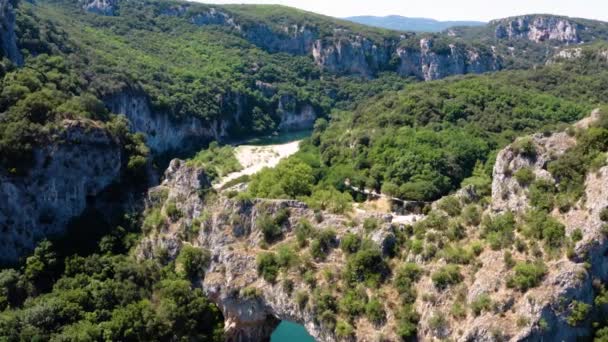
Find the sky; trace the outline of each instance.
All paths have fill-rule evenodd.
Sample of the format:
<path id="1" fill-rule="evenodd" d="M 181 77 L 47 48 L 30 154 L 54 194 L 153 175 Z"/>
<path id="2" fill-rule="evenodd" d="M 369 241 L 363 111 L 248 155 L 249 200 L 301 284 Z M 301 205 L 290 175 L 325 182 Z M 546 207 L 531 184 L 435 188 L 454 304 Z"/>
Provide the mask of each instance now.
<path id="1" fill-rule="evenodd" d="M 335 17 L 343 17 L 359 15 L 400 15 L 410 17 L 422 17 L 440 20 L 471 20 L 484 21 L 511 16 L 534 13 L 543 13 L 563 15 L 608 21 L 608 0 L 364 0 L 210 0 L 194 0 L 200 2 L 221 4 L 236 3 L 281 4 Z"/>

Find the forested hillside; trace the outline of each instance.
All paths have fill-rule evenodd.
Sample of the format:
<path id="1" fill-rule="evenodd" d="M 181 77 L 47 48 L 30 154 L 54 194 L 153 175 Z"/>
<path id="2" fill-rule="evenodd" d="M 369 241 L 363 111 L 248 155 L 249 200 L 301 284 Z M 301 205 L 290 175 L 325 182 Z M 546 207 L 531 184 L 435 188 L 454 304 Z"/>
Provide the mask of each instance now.
<path id="1" fill-rule="evenodd" d="M 346 184 L 409 200 L 434 201 L 467 185 L 475 186 L 480 203 L 467 214 L 478 216 L 470 226 L 480 226 L 481 209 L 488 208 L 492 172 L 498 151 L 523 134 L 559 130 L 608 103 L 608 46 L 600 42 L 608 37 L 605 22 L 540 15 L 501 19 L 481 28 L 456 28 L 447 33 L 419 34 L 378 29 L 281 6 L 209 5 L 178 1 L 140 0 L 78 1 L 74 0 L 0 1 L 0 264 L 7 266 L 0 271 L 0 340 L 126 340 L 223 340 L 227 309 L 219 301 L 243 300 L 258 305 L 261 294 L 255 289 L 223 282 L 228 273 L 221 256 L 238 253 L 226 239 L 250 239 L 251 246 L 235 269 L 246 267 L 256 285 L 293 271 L 293 252 L 287 244 L 275 257 L 273 244 L 292 232 L 288 206 L 321 225 L 324 213 L 330 218 L 320 231 L 310 225 L 298 225 L 298 250 L 311 247 L 305 272 L 293 279 L 313 289 L 317 269 L 338 243 L 331 218 L 344 230 L 360 225 L 351 216 L 353 204 L 367 199 Z M 384 234 L 375 218 L 364 223 L 365 239 L 348 235 L 342 247 L 348 267 L 342 286 L 349 285 L 337 313 L 336 288 L 313 292 L 306 319 L 328 337 L 352 337 L 354 320 L 364 312 L 379 324 L 383 321 L 382 303 L 376 296 L 359 303 L 354 283 L 387 284 L 396 255 L 422 254 L 422 230 L 433 218 L 417 225 L 415 240 L 405 229 L 398 236 L 403 253 L 380 254 L 370 235 Z M 299 153 L 251 177 L 246 191 L 213 191 L 209 182 L 239 168 L 231 148 L 219 145 L 258 135 L 315 128 L 311 137 L 302 142 Z M 560 186 L 533 183 L 534 206 L 546 211 L 573 207 L 582 196 L 584 174 L 603 165 L 605 121 L 595 130 L 577 135 L 583 143 L 550 167 Z M 407 340 L 416 334 L 417 318 L 406 268 L 395 280 L 406 307 L 398 314 L 400 336 Z M 501 237 L 501 223 L 487 219 L 483 241 L 496 244 Z M 168 160 L 207 148 L 187 163 L 171 162 L 163 184 L 156 189 Z M 460 203 L 450 222 L 451 239 L 462 239 Z M 519 154 L 531 153 L 531 141 L 525 139 L 511 146 Z M 447 268 L 437 276 L 439 285 L 455 268 Z M 530 184 L 532 176 L 523 171 L 517 177 Z M 456 257 L 461 248 L 438 253 Z M 257 249 L 271 250 L 257 260 Z M 204 281 L 216 281 L 216 287 L 206 287 Z M 202 242 L 220 250 L 211 253 Z M 560 248 L 566 237 L 558 231 Z M 286 281 L 280 288 L 286 293 L 290 286 Z M 331 283 L 335 275 L 328 273 L 326 283 Z M 367 272 L 371 264 L 382 268 Z"/>
<path id="2" fill-rule="evenodd" d="M 345 190 L 344 180 L 348 179 L 356 187 L 373 189 L 407 200 L 433 200 L 459 188 L 463 180 L 472 175 L 476 167 L 489 181 L 496 151 L 512 141 L 515 137 L 533 132 L 554 130 L 562 124 L 575 121 L 588 114 L 590 110 L 608 101 L 608 94 L 604 86 L 608 79 L 608 61 L 605 57 L 606 45 L 600 44 L 584 50 L 578 58 L 566 60 L 533 70 L 502 72 L 485 76 L 465 77 L 408 86 L 402 91 L 385 93 L 361 104 L 351 111 L 334 112 L 331 123 L 318 123 L 312 137 L 290 164 L 299 161 L 308 166 L 314 181 L 297 194 L 276 191 L 275 195 L 296 197 L 310 195 L 313 184 Z M 278 172 L 269 171 L 255 179 L 251 188 L 255 194 L 260 194 L 256 182 L 262 181 L 266 184 L 282 184 L 275 177 L 280 177 Z"/>

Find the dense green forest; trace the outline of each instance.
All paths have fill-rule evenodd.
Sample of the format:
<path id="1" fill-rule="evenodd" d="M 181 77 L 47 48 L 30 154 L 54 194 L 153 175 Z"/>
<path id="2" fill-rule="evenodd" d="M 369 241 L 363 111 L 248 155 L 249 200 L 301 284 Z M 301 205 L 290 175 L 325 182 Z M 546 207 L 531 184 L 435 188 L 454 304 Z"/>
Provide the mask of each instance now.
<path id="1" fill-rule="evenodd" d="M 176 121 L 195 117 L 207 123 L 242 109 L 245 114 L 231 132 L 232 138 L 276 131 L 281 117 L 277 104 L 286 96 L 292 111 L 309 104 L 319 115 L 312 136 L 304 141 L 298 154 L 252 177 L 246 197 L 297 198 L 306 201 L 312 208 L 339 213 L 350 211 L 352 202 L 363 198 L 345 187 L 347 178 L 354 185 L 411 200 L 434 200 L 471 182 L 488 191 L 495 153 L 516 137 L 533 132 L 558 129 L 588 114 L 591 110 L 608 102 L 608 69 L 600 54 L 606 45 L 590 46 L 581 58 L 532 69 L 453 78 L 421 84 L 385 71 L 373 79 L 335 75 L 320 71 L 309 55 L 271 51 L 260 47 L 224 26 L 214 25 L 201 29 L 188 20 L 209 7 L 192 4 L 185 17 L 167 14 L 182 3 L 159 1 L 120 1 L 118 16 L 102 16 L 84 12 L 77 1 L 22 1 L 17 8 L 17 43 L 26 60 L 22 68 L 5 59 L 0 64 L 0 174 L 12 177 L 26 177 L 37 146 L 53 143 L 63 127 L 62 120 L 79 120 L 104 127 L 122 146 L 124 182 L 144 184 L 151 157 L 144 135 L 129 131 L 128 119 L 110 112 L 103 101 L 121 91 L 146 93 L 154 110 L 167 113 Z M 0 271 L 0 341 L 41 340 L 64 341 L 87 340 L 222 340 L 223 318 L 220 312 L 193 283 L 200 279 L 210 256 L 204 251 L 185 247 L 174 262 L 167 256 L 142 262 L 134 258 L 134 247 L 149 222 L 135 213 L 126 226 L 103 227 L 109 231 L 88 252 L 70 250 L 65 240 L 44 241 L 17 266 Z M 524 172 L 517 177 L 531 184 L 539 217 L 554 207 L 562 208 L 581 196 L 582 175 L 597 166 L 597 155 L 605 149 L 606 123 L 579 137 L 585 142 L 548 167 L 560 180 L 560 191 L 540 183 Z M 377 42 L 398 38 L 394 32 L 370 28 L 282 7 L 226 5 L 243 25 L 295 23 L 314 27 L 320 38 L 334 37 L 336 26 L 358 32 Z M 191 159 L 192 165 L 220 165 L 207 171 L 212 179 L 241 168 L 229 149 L 214 143 Z M 355 272 L 362 263 L 383 265 L 377 252 L 359 246 L 362 242 L 346 240 L 341 247 L 353 255 L 348 264 L 349 284 L 363 279 L 371 285 L 385 280 Z M 513 232 L 500 228 L 512 220 L 507 217 L 485 222 L 487 239 L 498 246 Z M 560 228 L 530 219 L 529 225 L 541 226 L 541 235 L 531 237 L 561 246 L 564 235 Z M 406 300 L 401 335 L 411 336 L 416 315 Z M 316 236 L 310 248 L 321 259 L 332 237 L 330 232 Z M 406 295 L 418 269 L 399 270 L 396 278 Z M 516 267 L 523 276 L 512 281 L 512 287 L 525 288 L 532 282 L 524 276 L 535 266 L 522 263 Z M 473 33 L 462 42 L 489 51 L 480 35 Z M 433 281 L 448 285 L 454 269 L 441 269 Z M 448 49 L 451 38 L 435 34 L 437 51 Z M 368 316 L 377 316 L 377 299 L 365 303 Z M 266 234 L 271 240 L 277 225 L 268 218 Z M 507 67 L 522 67 L 531 65 L 514 59 Z M 415 46 L 417 36 L 412 36 L 401 44 Z M 260 264 L 274 266 L 270 256 Z M 604 30 L 590 22 L 594 31 Z"/>
<path id="2" fill-rule="evenodd" d="M 476 166 L 483 167 L 485 175 L 490 178 L 495 153 L 518 136 L 545 130 L 554 130 L 589 114 L 592 109 L 608 102 L 606 61 L 600 54 L 607 47 L 601 44 L 589 48 L 581 59 L 559 63 L 534 70 L 502 72 L 483 76 L 467 76 L 432 82 L 408 85 L 403 91 L 385 93 L 361 104 L 351 111 L 335 111 L 330 123 L 324 120 L 318 121 L 313 134 L 293 160 L 284 163 L 300 163 L 308 166 L 309 177 L 296 177 L 300 180 L 311 179 L 310 184 L 298 187 L 299 191 L 272 191 L 272 196 L 287 197 L 310 196 L 313 187 L 327 187 L 345 191 L 344 181 L 348 179 L 357 187 L 373 189 L 408 200 L 433 200 L 460 187 L 462 181 L 471 176 Z M 282 177 L 279 171 L 269 170 L 253 178 L 251 190 L 254 195 L 267 196 L 268 192 L 258 190 L 258 183 L 280 185 Z"/>

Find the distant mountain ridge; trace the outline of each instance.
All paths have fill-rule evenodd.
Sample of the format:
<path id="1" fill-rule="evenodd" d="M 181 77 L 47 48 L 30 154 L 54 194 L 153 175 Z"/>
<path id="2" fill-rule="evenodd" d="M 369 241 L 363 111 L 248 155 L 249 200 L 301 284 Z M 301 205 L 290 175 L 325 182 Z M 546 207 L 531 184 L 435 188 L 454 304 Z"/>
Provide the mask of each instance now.
<path id="1" fill-rule="evenodd" d="M 407 17 L 396 15 L 391 15 L 387 16 L 355 16 L 344 18 L 344 19 L 361 24 L 383 28 L 402 31 L 431 32 L 440 32 L 448 28 L 458 26 L 481 26 L 486 24 L 485 22 L 475 21 L 440 21 L 428 18 L 421 18 Z"/>

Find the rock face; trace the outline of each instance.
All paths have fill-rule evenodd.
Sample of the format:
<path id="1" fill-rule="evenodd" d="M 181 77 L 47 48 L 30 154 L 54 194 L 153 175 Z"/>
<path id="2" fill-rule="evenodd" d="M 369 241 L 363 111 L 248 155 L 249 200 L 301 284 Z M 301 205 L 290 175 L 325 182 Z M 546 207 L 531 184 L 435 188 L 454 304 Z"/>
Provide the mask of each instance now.
<path id="1" fill-rule="evenodd" d="M 18 65 L 23 64 L 23 58 L 17 46 L 15 30 L 15 22 L 14 3 L 10 0 L 0 0 L 0 46 L 2 54 L 14 63 Z"/>
<path id="2" fill-rule="evenodd" d="M 316 27 L 299 24 L 278 24 L 272 27 L 262 23 L 240 23 L 238 17 L 222 9 L 210 8 L 190 16 L 190 21 L 198 26 L 217 25 L 227 27 L 242 36 L 250 42 L 269 52 L 281 52 L 300 55 L 310 55 L 321 69 L 334 73 L 356 75 L 371 77 L 382 71 L 397 71 L 404 76 L 412 76 L 425 80 L 433 80 L 453 75 L 469 73 L 480 73 L 499 70 L 501 66 L 498 56 L 484 53 L 474 48 L 456 48 L 440 53 L 431 52 L 432 39 L 420 39 L 420 48 L 417 47 L 411 51 L 399 47 L 400 41 L 409 37 L 396 35 L 388 38 L 371 39 L 351 31 L 347 28 L 338 26 L 333 28 L 333 34 L 321 37 Z M 188 7 L 184 5 L 164 11 L 165 15 L 188 17 Z"/>
<path id="3" fill-rule="evenodd" d="M 210 186 L 204 172 L 175 159 L 168 169 L 163 183 L 150 191 L 150 205 L 162 208 L 167 201 L 175 202 L 182 216 L 144 238 L 138 248 L 140 258 L 176 257 L 183 245 L 190 244 L 210 251 L 212 261 L 200 283 L 206 293 L 221 309 L 226 320 L 226 333 L 228 341 L 257 341 L 267 339 L 280 320 L 289 320 L 303 324 L 311 335 L 320 341 L 339 341 L 332 329 L 321 323 L 312 298 L 315 288 L 331 288 L 323 276 L 314 276 L 315 285 L 311 287 L 301 271 L 331 269 L 339 273 L 346 268 L 347 259 L 340 249 L 332 250 L 325 261 L 303 261 L 304 268 L 281 272 L 277 283 L 266 282 L 258 273 L 256 259 L 259 254 L 274 250 L 274 246 L 262 249 L 263 235 L 257 219 L 287 209 L 290 217 L 281 224 L 281 244 L 295 243 L 294 227 L 304 218 L 320 230 L 335 228 L 338 242 L 347 233 L 361 234 L 377 245 L 386 257 L 390 257 L 398 232 L 403 232 L 404 227 L 394 223 L 392 217 L 360 212 L 346 216 L 322 213 L 322 221 L 317 220 L 319 215 L 300 202 L 288 200 L 231 200 L 221 196 L 206 202 L 199 193 Z M 418 340 L 425 341 L 449 336 L 458 341 L 574 340 L 589 334 L 590 320 L 585 320 L 574 326 L 568 323 L 575 302 L 591 303 L 593 299 L 592 279 L 608 280 L 607 242 L 599 212 L 608 205 L 608 166 L 588 175 L 585 184 L 585 196 L 565 214 L 556 210 L 550 214 L 564 225 L 567 236 L 581 228 L 583 239 L 575 243 L 574 254 L 568 257 L 562 254 L 545 260 L 548 272 L 540 284 L 524 292 L 508 287 L 506 283 L 513 270 L 505 264 L 502 252 L 485 248 L 471 265 L 461 265 L 463 282 L 454 288 L 439 290 L 429 276 L 447 263 L 442 257 L 429 259 L 420 254 L 405 253 L 400 260 L 419 264 L 425 271 L 413 288 L 420 294 L 413 305 L 420 316 L 417 328 Z M 529 208 L 526 188 L 515 183 L 512 174 L 523 167 L 529 167 L 539 177 L 552 179 L 546 168 L 549 162 L 576 144 L 576 140 L 563 132 L 548 136 L 536 135 L 530 138 L 536 151 L 535 156 L 525 155 L 516 147 L 510 146 L 499 153 L 494 170 L 492 201 L 484 213 L 488 215 L 507 212 L 523 213 Z M 379 289 L 368 290 L 381 292 L 387 319 L 381 326 L 371 324 L 365 317 L 356 318 L 354 328 L 355 340 L 396 340 L 399 301 L 390 280 Z M 492 309 L 455 318 L 447 317 L 457 298 L 465 304 L 471 305 L 481 296 L 486 296 L 492 303 Z M 463 204 L 477 199 L 472 188 L 465 188 L 455 196 Z M 373 216 L 379 224 L 373 231 L 366 231 L 360 222 Z M 474 241 L 479 238 L 479 226 L 469 226 L 465 235 Z M 300 305 L 295 299 L 297 293 L 306 293 L 310 297 L 308 304 Z M 595 111 L 593 116 L 576 124 L 583 130 L 598 116 Z M 515 261 L 527 260 L 531 256 L 512 250 Z M 437 312 L 446 313 L 439 328 L 436 319 Z M 283 285 L 284 278 L 292 280 L 293 290 Z M 440 207 L 433 205 L 434 211 L 442 212 Z"/>
<path id="4" fill-rule="evenodd" d="M 550 41 L 569 44 L 582 42 L 579 36 L 580 31 L 585 30 L 585 27 L 566 18 L 551 16 L 540 16 L 523 16 L 495 21 L 490 24 L 496 24 L 495 33 L 496 38 L 501 39 L 526 39 L 538 43 Z"/>
<path id="5" fill-rule="evenodd" d="M 82 8 L 88 12 L 97 14 L 102 15 L 110 16 L 114 16 L 116 11 L 118 7 L 118 0 L 82 0 L 80 1 Z"/>
<path id="6" fill-rule="evenodd" d="M 143 240 L 138 250 L 140 257 L 151 258 L 160 253 L 166 253 L 175 258 L 182 245 L 187 243 L 209 250 L 212 255 L 212 262 L 201 282 L 205 292 L 221 309 L 226 320 L 226 341 L 266 341 L 282 319 L 302 323 L 311 335 L 320 341 L 333 341 L 337 340 L 332 330 L 324 328 L 315 318 L 311 306 L 300 308 L 294 299 L 294 293 L 299 290 L 308 291 L 308 286 L 302 283 L 295 283 L 293 291 L 287 291 L 280 283 L 270 284 L 259 277 L 256 268 L 256 256 L 263 251 L 259 246 L 264 237 L 256 220 L 263 215 L 272 215 L 282 209 L 290 210 L 289 220 L 281 226 L 284 236 L 292 236 L 295 225 L 304 218 L 313 222 L 316 214 L 304 204 L 290 200 L 270 200 L 238 201 L 223 199 L 215 203 L 205 203 L 198 191 L 209 187 L 204 171 L 190 166 L 179 160 L 173 160 L 166 172 L 165 179 L 160 186 L 150 191 L 150 199 L 158 198 L 157 193 L 167 193 L 167 201 L 174 201 L 183 215 L 183 219 L 158 232 L 153 233 Z M 317 225 L 318 230 L 336 226 L 339 236 L 348 230 L 361 228 L 347 228 L 348 218 L 324 213 L 323 222 Z M 200 232 L 189 241 L 185 241 L 183 227 L 200 224 Z M 377 238 L 384 246 L 394 242 L 394 234 L 378 234 Z M 245 289 L 255 289 L 255 295 L 243 295 Z M 339 261 L 339 256 L 329 258 L 328 263 Z"/>
<path id="7" fill-rule="evenodd" d="M 245 108 L 245 103 L 249 100 L 240 94 L 226 94 L 221 102 L 226 114 L 220 119 L 205 121 L 196 117 L 189 117 L 181 119 L 174 118 L 169 112 L 155 111 L 152 107 L 148 98 L 143 92 L 130 90 L 126 90 L 104 98 L 105 105 L 114 113 L 123 114 L 129 119 L 132 131 L 145 133 L 147 144 L 156 155 L 173 151 L 185 151 L 199 148 L 209 141 L 224 141 L 229 139 L 234 131 L 244 127 L 249 130 L 244 117 L 250 115 Z M 286 131 L 312 128 L 318 114 L 312 106 L 306 103 L 298 103 L 297 98 L 291 95 L 285 95 L 277 100 L 276 114 L 278 121 L 278 128 Z"/>
<path id="8" fill-rule="evenodd" d="M 500 59 L 494 54 L 485 54 L 476 50 L 450 44 L 449 51 L 442 53 L 432 51 L 433 41 L 429 39 L 422 39 L 420 42 L 420 49 L 416 50 L 405 48 L 401 48 L 397 50 L 400 61 L 398 69 L 399 74 L 403 76 L 412 76 L 429 81 L 430 80 L 440 79 L 452 75 L 456 75 L 473 73 L 477 74 L 492 71 L 497 71 L 501 69 Z"/>
<path id="9" fill-rule="evenodd" d="M 119 179 L 121 167 L 121 149 L 119 143 L 113 139 L 106 130 L 91 123 L 72 121 L 64 121 L 58 142 L 35 149 L 35 163 L 26 176 L 14 176 L 7 174 L 0 174 L 0 262 L 14 262 L 22 254 L 34 248 L 36 242 L 45 237 L 62 233 L 71 219 L 80 215 L 86 207 L 88 198 L 94 196 Z"/>
<path id="10" fill-rule="evenodd" d="M 125 115 L 130 120 L 131 130 L 144 133 L 147 139 L 147 144 L 154 153 L 162 153 L 175 150 L 186 150 L 191 148 L 198 147 L 211 140 L 222 140 L 227 137 L 227 129 L 230 125 L 230 121 L 222 121 L 204 122 L 198 118 L 192 117 L 180 120 L 173 119 L 169 113 L 153 111 L 146 95 L 140 92 L 124 91 L 108 97 L 104 101 L 110 110 L 114 113 Z"/>

